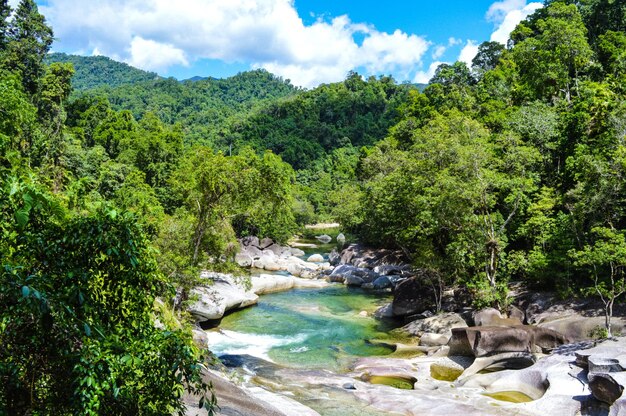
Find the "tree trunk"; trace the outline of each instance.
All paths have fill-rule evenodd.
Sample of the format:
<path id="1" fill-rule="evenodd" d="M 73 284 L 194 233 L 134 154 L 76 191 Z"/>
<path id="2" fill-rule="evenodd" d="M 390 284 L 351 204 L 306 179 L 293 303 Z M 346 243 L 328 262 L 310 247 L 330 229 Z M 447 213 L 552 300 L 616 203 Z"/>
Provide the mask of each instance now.
<path id="1" fill-rule="evenodd" d="M 612 332 L 611 323 L 613 311 L 613 304 L 614 300 L 613 299 L 607 303 L 605 310 L 605 324 L 607 331 L 607 336 L 608 338 L 612 338 Z"/>

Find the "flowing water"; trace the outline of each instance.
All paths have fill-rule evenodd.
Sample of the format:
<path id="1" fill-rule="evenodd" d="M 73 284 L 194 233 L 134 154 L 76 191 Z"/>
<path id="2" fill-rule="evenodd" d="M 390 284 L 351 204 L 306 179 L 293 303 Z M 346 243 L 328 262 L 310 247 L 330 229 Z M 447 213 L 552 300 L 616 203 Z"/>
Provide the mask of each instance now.
<path id="1" fill-rule="evenodd" d="M 391 354 L 392 350 L 380 342 L 389 339 L 388 332 L 391 328 L 373 318 L 372 314 L 377 308 L 390 301 L 390 295 L 378 295 L 339 285 L 321 289 L 301 289 L 261 296 L 258 305 L 228 315 L 221 321 L 220 328 L 209 332 L 210 349 L 218 356 L 223 354 L 250 355 L 268 360 L 287 367 L 340 371 L 345 368 L 351 358 L 356 357 Z"/>
<path id="2" fill-rule="evenodd" d="M 341 389 L 319 386 L 302 388 L 286 379 L 283 372 L 278 377 L 264 369 L 263 364 L 250 374 L 249 368 L 254 366 L 254 360 L 245 356 L 250 356 L 273 362 L 276 368 L 288 368 L 294 371 L 327 370 L 337 374 L 345 373 L 356 358 L 368 356 L 383 356 L 391 354 L 393 350 L 385 341 L 393 342 L 389 335 L 391 327 L 373 317 L 374 310 L 391 301 L 391 294 L 378 294 L 338 284 L 322 289 L 300 289 L 261 296 L 257 305 L 232 313 L 224 317 L 218 328 L 208 331 L 210 350 L 218 356 L 226 356 L 241 370 L 240 374 L 250 382 L 292 397 L 325 416 L 384 416 L 388 414 L 369 407 Z M 304 243 L 314 243 L 316 247 L 303 247 L 305 260 L 311 254 L 320 253 L 326 257 L 335 244 L 321 244 L 315 240 L 300 240 Z"/>

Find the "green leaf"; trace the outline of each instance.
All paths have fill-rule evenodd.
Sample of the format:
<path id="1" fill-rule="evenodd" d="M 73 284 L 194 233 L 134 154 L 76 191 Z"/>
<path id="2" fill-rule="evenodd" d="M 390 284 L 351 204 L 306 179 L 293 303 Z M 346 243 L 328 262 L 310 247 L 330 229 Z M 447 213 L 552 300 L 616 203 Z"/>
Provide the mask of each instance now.
<path id="1" fill-rule="evenodd" d="M 87 337 L 90 337 L 91 335 L 91 329 L 87 323 L 84 323 L 84 330 Z"/>
<path id="2" fill-rule="evenodd" d="M 16 211 L 15 214 L 16 221 L 19 227 L 23 227 L 28 223 L 29 219 L 29 210 L 24 208 Z"/>
<path id="3" fill-rule="evenodd" d="M 22 296 L 25 298 L 29 296 L 30 292 L 30 288 L 27 286 L 23 286 L 22 289 Z"/>

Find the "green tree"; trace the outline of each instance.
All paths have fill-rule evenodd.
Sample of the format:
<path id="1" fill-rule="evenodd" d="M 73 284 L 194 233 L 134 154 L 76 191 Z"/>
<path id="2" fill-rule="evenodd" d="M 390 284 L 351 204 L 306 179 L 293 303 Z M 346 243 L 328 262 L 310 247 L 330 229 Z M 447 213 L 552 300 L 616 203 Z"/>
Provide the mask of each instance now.
<path id="1" fill-rule="evenodd" d="M 25 91 L 34 96 L 38 90 L 39 80 L 43 74 L 45 65 L 43 61 L 50 48 L 53 41 L 53 33 L 51 28 L 46 24 L 44 16 L 40 14 L 34 0 L 21 0 L 9 25 L 8 34 L 9 41 L 4 59 L 3 66 L 12 71 L 17 71 L 21 76 Z"/>
<path id="2" fill-rule="evenodd" d="M 501 57 L 505 50 L 505 46 L 497 42 L 491 41 L 487 41 L 479 44 L 478 52 L 472 61 L 472 70 L 480 79 L 485 72 L 495 69 L 499 62 Z"/>
<path id="3" fill-rule="evenodd" d="M 588 292 L 597 294 L 603 303 L 605 311 L 605 326 L 610 338 L 612 334 L 612 324 L 613 308 L 617 299 L 626 292 L 625 270 L 626 266 L 626 238 L 623 231 L 605 227 L 598 227 L 591 229 L 595 240 L 592 245 L 587 245 L 581 250 L 573 250 L 569 253 L 574 260 L 574 265 L 582 267 L 590 267 L 594 285 Z"/>
<path id="4" fill-rule="evenodd" d="M 9 22 L 8 20 L 12 10 L 9 4 L 8 5 L 8 0 L 0 0 L 0 55 L 4 51 L 7 45 L 8 33 Z"/>
<path id="5" fill-rule="evenodd" d="M 153 415 L 183 413 L 184 407 L 180 400 L 184 390 L 205 395 L 208 387 L 201 380 L 197 352 L 192 345 L 190 333 L 172 328 L 158 329 L 154 326 L 152 310 L 156 295 L 168 293 L 151 249 L 134 216 L 104 209 L 91 215 L 68 218 L 55 198 L 18 178 L 4 176 L 0 190 L 0 211 L 2 238 L 0 242 L 0 344 L 0 414 L 140 414 Z M 200 405 L 212 409 L 214 401 L 209 395 Z"/>
<path id="6" fill-rule="evenodd" d="M 569 102 L 576 91 L 580 76 L 590 64 L 593 53 L 587 41 L 587 30 L 575 5 L 569 5 L 559 2 L 554 2 L 541 11 L 532 16 L 529 20 L 520 24 L 510 36 L 514 45 L 512 53 L 512 58 L 519 68 L 521 81 L 528 90 L 529 97 L 533 98 L 549 100 L 557 96 L 563 97 Z"/>

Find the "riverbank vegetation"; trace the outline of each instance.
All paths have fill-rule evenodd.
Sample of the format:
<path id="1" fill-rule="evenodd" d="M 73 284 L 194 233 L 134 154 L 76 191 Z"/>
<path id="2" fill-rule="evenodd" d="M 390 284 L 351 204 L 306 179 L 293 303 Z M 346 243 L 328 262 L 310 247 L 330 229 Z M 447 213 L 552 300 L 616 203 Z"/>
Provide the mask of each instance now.
<path id="1" fill-rule="evenodd" d="M 0 287 L 0 404 L 13 413 L 134 413 L 133 408 L 178 410 L 180 386 L 202 391 L 196 353 L 185 330 L 156 330 L 152 309 L 157 296 L 180 305 L 202 269 L 231 270 L 237 237 L 256 235 L 284 242 L 305 223 L 336 220 L 365 243 L 402 249 L 415 266 L 442 278 L 445 285 L 466 285 L 479 305 L 506 305 L 508 282 L 520 281 L 531 287 L 554 290 L 565 296 L 591 292 L 603 296 L 608 311 L 623 292 L 625 255 L 626 83 L 626 12 L 621 2 L 606 0 L 550 0 L 515 29 L 507 46 L 483 42 L 471 68 L 460 62 L 441 65 L 425 90 L 387 77 L 365 78 L 350 72 L 344 81 L 305 91 L 261 69 L 223 80 L 204 79 L 181 82 L 113 64 L 105 59 L 47 56 L 54 35 L 32 0 L 22 0 L 13 16 L 6 0 L 0 6 L 0 253 L 2 264 Z"/>

